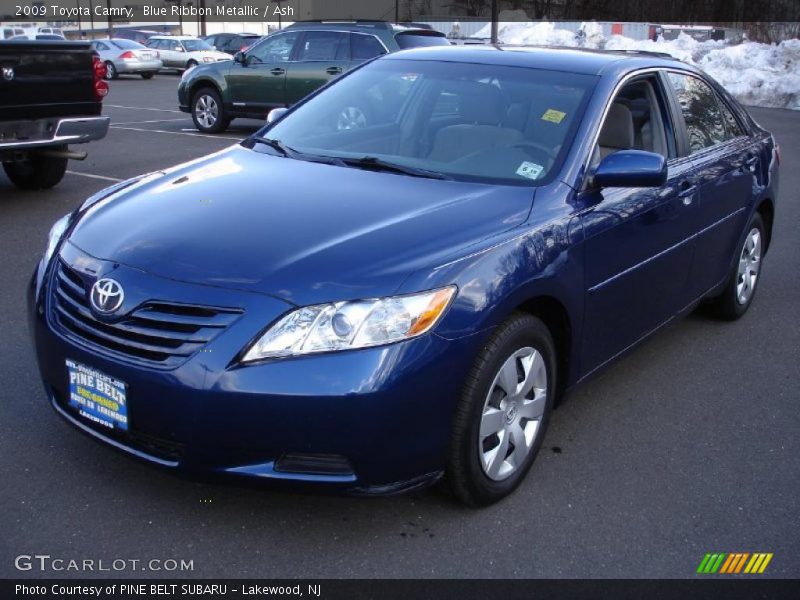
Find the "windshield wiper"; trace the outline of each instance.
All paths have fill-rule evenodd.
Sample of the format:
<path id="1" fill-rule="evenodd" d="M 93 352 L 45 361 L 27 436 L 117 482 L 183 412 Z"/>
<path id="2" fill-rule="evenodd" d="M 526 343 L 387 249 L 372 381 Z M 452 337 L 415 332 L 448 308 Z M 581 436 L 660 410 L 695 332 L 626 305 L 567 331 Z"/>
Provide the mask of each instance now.
<path id="1" fill-rule="evenodd" d="M 252 136 L 249 140 L 255 143 L 261 143 L 275 150 L 285 157 L 298 160 L 343 166 L 345 165 L 339 158 L 303 153 L 293 149 L 277 139 L 269 138 L 261 136 Z"/>
<path id="2" fill-rule="evenodd" d="M 348 166 L 378 171 L 392 172 L 417 177 L 448 180 L 453 178 L 440 172 L 397 164 L 372 156 L 364 156 L 356 158 L 341 158 L 340 160 Z"/>

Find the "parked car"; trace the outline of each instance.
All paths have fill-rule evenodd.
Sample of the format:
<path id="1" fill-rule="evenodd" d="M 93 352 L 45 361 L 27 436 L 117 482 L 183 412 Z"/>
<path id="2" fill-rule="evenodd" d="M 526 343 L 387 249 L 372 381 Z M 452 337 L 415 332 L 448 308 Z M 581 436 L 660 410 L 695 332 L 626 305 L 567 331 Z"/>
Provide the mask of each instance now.
<path id="1" fill-rule="evenodd" d="M 540 449 L 556 397 L 599 371 L 665 325 L 704 301 L 723 319 L 741 318 L 753 302 L 772 232 L 780 158 L 775 141 L 719 85 L 693 66 L 646 54 L 482 46 L 430 48 L 391 54 L 354 70 L 292 107 L 273 114 L 271 123 L 238 145 L 176 167 L 128 180 L 89 198 L 81 207 L 55 224 L 29 290 L 29 311 L 41 375 L 52 407 L 73 426 L 112 447 L 162 467 L 363 493 L 386 493 L 418 488 L 444 477 L 456 496 L 471 506 L 490 504 L 517 488 Z M 356 104 L 375 112 L 362 128 L 338 127 L 341 111 Z"/>
<path id="2" fill-rule="evenodd" d="M 54 34 L 40 33 L 36 33 L 34 39 L 36 40 L 65 41 L 66 39 L 62 35 Z"/>
<path id="3" fill-rule="evenodd" d="M 231 59 L 230 55 L 215 50 L 201 39 L 188 36 L 151 36 L 147 42 L 147 46 L 157 51 L 159 57 L 162 61 L 165 69 L 187 70 L 200 64 L 213 63 L 220 61 L 227 61 Z"/>
<path id="4" fill-rule="evenodd" d="M 131 29 L 123 28 L 119 28 L 114 31 L 116 38 L 129 39 L 145 45 L 148 39 L 159 34 L 159 32 L 152 30 Z"/>
<path id="5" fill-rule="evenodd" d="M 117 79 L 120 74 L 138 74 L 144 79 L 150 79 L 162 68 L 163 64 L 156 51 L 132 40 L 119 38 L 109 39 L 92 40 L 91 45 L 106 65 L 106 79 Z"/>
<path id="6" fill-rule="evenodd" d="M 66 39 L 62 30 L 62 29 L 55 27 L 39 27 L 36 35 L 53 35 L 57 36 L 62 39 Z"/>
<path id="7" fill-rule="evenodd" d="M 191 113 L 196 127 L 201 131 L 209 133 L 224 131 L 235 117 L 264 118 L 271 109 L 291 105 L 351 68 L 380 55 L 406 48 L 435 45 L 449 45 L 447 38 L 439 32 L 427 29 L 412 28 L 381 22 L 299 22 L 282 31 L 269 35 L 243 52 L 235 55 L 232 63 L 205 65 L 186 74 L 178 88 L 179 110 Z M 342 127 L 359 127 L 370 117 L 357 107 L 351 107 L 338 118 Z"/>
<path id="8" fill-rule="evenodd" d="M 25 30 L 20 27 L 16 27 L 7 26 L 0 28 L 0 40 L 7 40 L 15 38 L 22 39 L 27 37 Z"/>
<path id="9" fill-rule="evenodd" d="M 47 189 L 60 182 L 66 171 L 69 159 L 83 159 L 87 154 L 69 149 L 69 144 L 81 144 L 103 138 L 108 130 L 109 118 L 101 116 L 103 99 L 108 92 L 108 85 L 103 79 L 106 68 L 92 50 L 88 42 L 38 41 L 23 39 L 0 42 L 0 160 L 9 179 L 17 186 L 24 189 Z"/>
<path id="10" fill-rule="evenodd" d="M 244 51 L 263 36 L 251 33 L 218 33 L 201 38 L 214 49 L 232 55 L 240 51 Z"/>

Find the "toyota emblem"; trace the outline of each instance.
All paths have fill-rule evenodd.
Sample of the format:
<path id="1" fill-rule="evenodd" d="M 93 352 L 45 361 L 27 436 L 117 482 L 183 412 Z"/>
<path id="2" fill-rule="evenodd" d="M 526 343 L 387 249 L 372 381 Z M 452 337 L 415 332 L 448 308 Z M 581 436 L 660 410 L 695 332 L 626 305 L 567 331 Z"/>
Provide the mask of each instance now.
<path id="1" fill-rule="evenodd" d="M 109 278 L 104 278 L 96 281 L 91 289 L 90 296 L 90 301 L 93 308 L 98 312 L 107 314 L 112 313 L 121 307 L 124 299 L 124 292 L 122 286 L 116 280 Z"/>

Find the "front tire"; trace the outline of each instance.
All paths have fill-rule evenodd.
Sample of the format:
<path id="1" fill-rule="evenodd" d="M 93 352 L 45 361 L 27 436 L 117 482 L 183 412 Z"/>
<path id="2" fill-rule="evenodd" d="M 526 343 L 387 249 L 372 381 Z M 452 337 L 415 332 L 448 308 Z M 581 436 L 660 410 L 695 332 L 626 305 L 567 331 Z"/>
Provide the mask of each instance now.
<path id="1" fill-rule="evenodd" d="M 152 79 L 154 77 L 155 73 L 153 72 L 143 72 L 145 73 L 141 73 L 141 77 L 146 80 Z"/>
<path id="2" fill-rule="evenodd" d="M 21 189 L 27 190 L 50 189 L 61 181 L 67 169 L 68 158 L 45 156 L 39 153 L 31 153 L 25 160 L 3 163 L 3 167 L 10 180 Z M 52 150 L 66 150 L 68 146 L 57 146 Z"/>
<path id="3" fill-rule="evenodd" d="M 501 325 L 480 353 L 467 379 L 455 415 L 446 478 L 451 490 L 458 499 L 469 506 L 485 506 L 496 502 L 513 492 L 523 479 L 533 463 L 544 437 L 552 409 L 556 385 L 556 353 L 552 336 L 542 321 L 529 314 L 517 313 Z"/>
<path id="4" fill-rule="evenodd" d="M 760 279 L 761 266 L 765 248 L 766 234 L 762 218 L 759 213 L 755 213 L 748 224 L 745 237 L 737 252 L 737 259 L 731 270 L 723 292 L 712 300 L 710 308 L 714 315 L 725 320 L 736 320 L 746 313 L 753 301 L 758 283 Z"/>
<path id="5" fill-rule="evenodd" d="M 112 80 L 117 79 L 119 76 L 118 72 L 113 62 L 107 60 L 105 64 L 106 66 L 106 80 Z"/>
<path id="6" fill-rule="evenodd" d="M 194 94 L 192 102 L 192 118 L 197 129 L 202 132 L 207 133 L 218 133 L 226 130 L 231 121 L 225 114 L 221 99 L 217 91 L 212 88 L 202 88 Z"/>

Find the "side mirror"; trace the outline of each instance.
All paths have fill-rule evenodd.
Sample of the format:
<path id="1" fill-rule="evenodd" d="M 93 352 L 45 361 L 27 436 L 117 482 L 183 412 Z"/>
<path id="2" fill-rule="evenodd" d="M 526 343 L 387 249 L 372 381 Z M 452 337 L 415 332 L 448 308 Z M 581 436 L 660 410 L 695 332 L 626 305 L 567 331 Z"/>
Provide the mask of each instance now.
<path id="1" fill-rule="evenodd" d="M 267 116 L 267 124 L 271 124 L 279 119 L 284 116 L 284 114 L 290 109 L 286 108 L 275 108 L 270 111 Z"/>
<path id="2" fill-rule="evenodd" d="M 604 188 L 613 187 L 656 187 L 663 186 L 667 179 L 667 169 L 666 160 L 661 154 L 636 150 L 621 150 L 608 155 L 600 162 L 593 175 L 592 181 L 595 186 Z"/>
<path id="3" fill-rule="evenodd" d="M 234 62 L 241 64 L 244 66 L 248 65 L 247 64 L 245 55 L 243 51 L 239 51 L 234 54 L 233 58 Z"/>
<path id="4" fill-rule="evenodd" d="M 184 50 L 182 46 L 178 45 L 174 46 L 174 51 L 181 52 L 185 51 Z"/>

